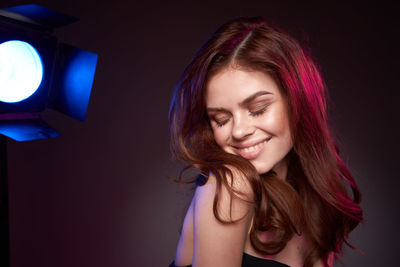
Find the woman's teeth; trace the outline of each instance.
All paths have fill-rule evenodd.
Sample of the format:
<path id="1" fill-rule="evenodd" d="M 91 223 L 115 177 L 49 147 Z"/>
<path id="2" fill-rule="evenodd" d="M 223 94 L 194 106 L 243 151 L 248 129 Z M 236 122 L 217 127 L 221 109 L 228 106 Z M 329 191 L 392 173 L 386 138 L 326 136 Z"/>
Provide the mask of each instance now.
<path id="1" fill-rule="evenodd" d="M 267 141 L 264 141 L 256 145 L 249 147 L 245 148 L 241 148 L 240 150 L 247 153 L 250 152 L 252 152 L 261 148 L 266 142 Z"/>

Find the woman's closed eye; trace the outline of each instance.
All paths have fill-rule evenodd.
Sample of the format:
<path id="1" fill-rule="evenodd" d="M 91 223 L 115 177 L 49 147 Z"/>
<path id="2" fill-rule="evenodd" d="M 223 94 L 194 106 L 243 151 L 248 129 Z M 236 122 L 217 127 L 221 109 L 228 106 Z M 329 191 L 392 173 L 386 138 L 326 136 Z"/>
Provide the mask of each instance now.
<path id="1" fill-rule="evenodd" d="M 218 127 L 222 127 L 224 125 L 229 121 L 229 117 L 227 116 L 213 116 L 211 119 L 215 122 Z"/>
<path id="2" fill-rule="evenodd" d="M 252 116 L 258 116 L 263 114 L 266 110 L 266 108 L 264 108 L 254 111 L 249 111 Z"/>
<path id="3" fill-rule="evenodd" d="M 253 108 L 250 108 L 249 111 L 250 115 L 253 116 L 258 116 L 263 114 L 266 110 L 268 106 L 269 105 L 260 105 Z"/>
<path id="4" fill-rule="evenodd" d="M 210 119 L 210 120 L 214 121 L 217 127 L 221 127 L 225 125 L 230 120 L 230 116 L 227 114 L 216 114 L 214 115 L 209 115 Z M 258 105 L 253 108 L 249 108 L 249 114 L 254 117 L 260 116 L 260 115 L 264 114 L 268 107 L 268 104 L 264 104 L 262 105 Z"/>

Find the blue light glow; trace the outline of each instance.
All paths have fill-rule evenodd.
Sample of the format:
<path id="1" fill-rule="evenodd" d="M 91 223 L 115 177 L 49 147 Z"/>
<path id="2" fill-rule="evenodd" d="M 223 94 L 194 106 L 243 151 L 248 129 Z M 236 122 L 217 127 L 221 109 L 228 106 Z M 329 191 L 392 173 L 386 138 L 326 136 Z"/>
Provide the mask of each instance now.
<path id="1" fill-rule="evenodd" d="M 50 101 L 48 107 L 81 121 L 85 120 L 96 69 L 98 55 L 94 53 L 64 44 L 60 44 L 59 49 L 60 60 L 58 61 L 64 64 L 55 64 L 57 76 L 53 81 L 52 88 L 50 92 Z"/>
<path id="2" fill-rule="evenodd" d="M 63 88 L 67 90 L 64 91 L 64 102 L 66 111 L 69 115 L 82 121 L 84 120 L 89 101 L 91 90 L 93 83 L 97 60 L 97 55 L 88 51 L 80 50 L 71 55 L 70 56 L 70 61 L 66 68 Z"/>
<path id="3" fill-rule="evenodd" d="M 24 41 L 12 40 L 0 44 L 0 101 L 10 103 L 14 103 L 19 102 L 28 98 L 37 90 L 41 83 L 43 76 L 43 65 L 40 56 L 34 47 Z"/>
<path id="4" fill-rule="evenodd" d="M 25 120 L 0 120 L 0 134 L 4 135 L 16 141 L 22 142 L 23 141 L 28 141 L 42 139 L 52 138 L 60 136 L 60 133 L 51 128 L 48 124 L 43 121 L 39 119 L 29 119 Z"/>

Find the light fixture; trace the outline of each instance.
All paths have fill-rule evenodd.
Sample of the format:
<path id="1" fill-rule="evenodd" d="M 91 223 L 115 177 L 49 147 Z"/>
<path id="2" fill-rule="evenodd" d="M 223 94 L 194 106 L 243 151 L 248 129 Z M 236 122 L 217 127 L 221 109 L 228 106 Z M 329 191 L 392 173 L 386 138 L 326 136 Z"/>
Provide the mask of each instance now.
<path id="1" fill-rule="evenodd" d="M 41 113 L 49 108 L 81 121 L 85 119 L 93 83 L 98 55 L 92 52 L 69 45 L 59 41 L 54 33 L 55 29 L 77 21 L 78 19 L 38 5 L 31 4 L 0 9 L 0 134 L 4 135 L 17 141 L 27 141 L 60 136 L 60 134 L 41 119 Z"/>
<path id="2" fill-rule="evenodd" d="M 14 103 L 19 102 L 28 98 L 36 91 L 41 83 L 43 76 L 43 66 L 41 58 L 36 49 L 27 42 L 16 40 L 10 40 L 12 41 L 7 41 L 0 44 L 0 102 Z"/>

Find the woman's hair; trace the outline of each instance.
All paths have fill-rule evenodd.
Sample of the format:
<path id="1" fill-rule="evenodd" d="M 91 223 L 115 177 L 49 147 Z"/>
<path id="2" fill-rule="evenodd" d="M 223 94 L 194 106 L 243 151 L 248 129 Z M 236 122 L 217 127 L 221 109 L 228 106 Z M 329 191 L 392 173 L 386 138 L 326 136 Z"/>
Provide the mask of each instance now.
<path id="1" fill-rule="evenodd" d="M 171 149 L 175 157 L 188 163 L 190 167 L 198 168 L 203 174 L 211 172 L 216 176 L 217 190 L 214 201 L 214 214 L 221 223 L 232 223 L 221 218 L 217 208 L 222 183 L 228 187 L 232 197 L 242 194 L 233 189 L 232 184 L 233 175 L 231 166 L 242 174 L 250 182 L 254 195 L 255 214 L 250 231 L 251 243 L 257 251 L 267 254 L 275 254 L 282 250 L 295 233 L 305 235 L 309 244 L 305 258 L 304 266 L 311 266 L 320 258 L 326 266 L 329 252 L 340 253 L 343 242 L 351 246 L 347 241 L 347 237 L 363 218 L 362 210 L 359 205 L 361 194 L 351 174 L 339 156 L 338 151 L 330 133 L 327 121 L 325 93 L 325 86 L 317 67 L 310 57 L 293 38 L 270 26 L 260 17 L 253 18 L 239 18 L 229 21 L 218 28 L 199 50 L 185 70 L 175 90 L 169 113 Z M 293 144 L 293 149 L 287 154 L 288 170 L 286 181 L 279 179 L 273 171 L 259 175 L 250 162 L 236 155 L 230 154 L 222 150 L 215 141 L 206 110 L 205 97 L 207 82 L 213 75 L 229 66 L 264 72 L 275 79 L 287 103 Z M 268 230 L 274 233 L 273 239 L 266 242 L 260 240 L 258 233 Z M 184 182 L 181 175 L 177 181 Z M 351 189 L 351 195 L 347 189 Z"/>

